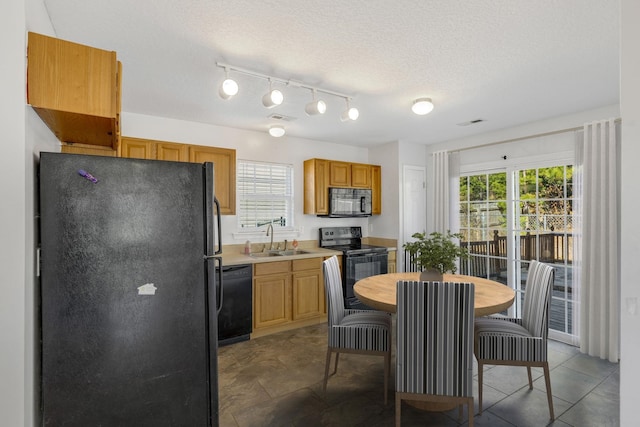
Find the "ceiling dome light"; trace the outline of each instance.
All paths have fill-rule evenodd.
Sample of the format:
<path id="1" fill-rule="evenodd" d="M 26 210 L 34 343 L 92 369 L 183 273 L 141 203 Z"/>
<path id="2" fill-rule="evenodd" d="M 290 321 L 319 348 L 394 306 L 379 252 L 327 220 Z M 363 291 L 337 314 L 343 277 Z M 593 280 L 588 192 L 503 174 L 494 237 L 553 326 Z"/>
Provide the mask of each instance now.
<path id="1" fill-rule="evenodd" d="M 346 121 L 350 120 L 353 121 L 357 120 L 359 116 L 359 112 L 357 108 L 353 107 L 350 107 L 349 100 L 349 98 L 346 98 L 347 108 L 341 115 L 341 121 Z"/>
<path id="2" fill-rule="evenodd" d="M 434 106 L 430 98 L 419 98 L 413 101 L 412 110 L 416 115 L 425 115 L 429 113 L 433 110 Z"/>
<path id="3" fill-rule="evenodd" d="M 276 89 L 272 89 L 272 82 L 269 78 L 269 92 L 264 95 L 262 99 L 263 105 L 267 108 L 272 108 L 283 103 L 284 97 L 281 91 Z"/>
<path id="4" fill-rule="evenodd" d="M 273 125 L 269 127 L 269 134 L 273 137 L 280 137 L 284 135 L 285 134 L 285 130 L 283 126 L 281 125 Z"/>
<path id="5" fill-rule="evenodd" d="M 239 88 L 237 82 L 234 80 L 229 78 L 228 73 L 228 69 L 225 69 L 225 79 L 219 89 L 219 93 L 220 97 L 226 100 L 229 99 L 238 93 Z"/>
<path id="6" fill-rule="evenodd" d="M 313 96 L 313 100 L 305 106 L 305 110 L 308 115 L 324 114 L 326 111 L 326 103 L 321 100 L 316 100 L 316 89 L 313 89 L 312 92 Z"/>

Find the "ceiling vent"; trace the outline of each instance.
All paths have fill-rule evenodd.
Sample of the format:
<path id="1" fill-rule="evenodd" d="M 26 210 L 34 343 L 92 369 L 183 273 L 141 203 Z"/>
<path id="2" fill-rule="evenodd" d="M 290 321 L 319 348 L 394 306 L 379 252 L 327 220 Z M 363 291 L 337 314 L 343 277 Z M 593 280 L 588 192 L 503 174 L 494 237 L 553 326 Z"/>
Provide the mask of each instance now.
<path id="1" fill-rule="evenodd" d="M 459 126 L 466 126 L 483 122 L 486 121 L 483 119 L 477 119 L 469 121 L 456 124 Z"/>
<path id="2" fill-rule="evenodd" d="M 275 113 L 270 115 L 267 117 L 274 120 L 284 121 L 286 121 L 290 122 L 296 120 L 296 118 L 280 114 Z"/>

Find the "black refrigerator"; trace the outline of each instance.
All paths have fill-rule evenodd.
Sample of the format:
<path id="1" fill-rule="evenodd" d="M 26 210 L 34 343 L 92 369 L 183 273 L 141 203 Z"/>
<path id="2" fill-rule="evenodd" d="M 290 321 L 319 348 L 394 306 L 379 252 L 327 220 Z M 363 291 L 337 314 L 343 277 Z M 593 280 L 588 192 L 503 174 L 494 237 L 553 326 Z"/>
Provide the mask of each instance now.
<path id="1" fill-rule="evenodd" d="M 217 293 L 215 272 L 220 250 L 220 218 L 214 194 L 213 165 L 51 153 L 41 153 L 39 169 L 40 254 L 41 410 L 42 426 L 218 426 L 217 339 Z"/>

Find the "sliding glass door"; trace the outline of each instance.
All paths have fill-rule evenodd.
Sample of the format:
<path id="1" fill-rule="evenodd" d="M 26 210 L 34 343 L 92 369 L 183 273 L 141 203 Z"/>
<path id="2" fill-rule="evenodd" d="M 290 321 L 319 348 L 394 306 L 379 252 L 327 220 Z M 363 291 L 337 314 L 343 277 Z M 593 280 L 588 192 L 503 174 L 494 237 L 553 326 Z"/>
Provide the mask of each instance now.
<path id="1" fill-rule="evenodd" d="M 553 265 L 555 269 L 555 278 L 550 310 L 550 335 L 567 342 L 575 342 L 575 295 L 573 284 L 573 167 L 569 165 L 544 166 L 469 174 L 460 178 L 460 231 L 463 236 L 461 244 L 469 249 L 470 259 L 461 262 L 461 273 L 495 280 L 515 288 L 517 295 L 516 301 L 510 310 L 512 315 L 520 316 L 530 260 L 538 260 Z"/>

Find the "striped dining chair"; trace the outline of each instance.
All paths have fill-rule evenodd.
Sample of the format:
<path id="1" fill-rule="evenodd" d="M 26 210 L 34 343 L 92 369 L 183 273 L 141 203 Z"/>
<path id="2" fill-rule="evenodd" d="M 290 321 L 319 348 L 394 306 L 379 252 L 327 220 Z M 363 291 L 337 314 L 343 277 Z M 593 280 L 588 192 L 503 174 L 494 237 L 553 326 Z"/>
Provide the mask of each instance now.
<path id="1" fill-rule="evenodd" d="M 388 382 L 391 359 L 391 315 L 382 311 L 367 310 L 345 309 L 344 302 L 341 277 L 337 257 L 333 256 L 323 262 L 325 290 L 328 307 L 328 342 L 323 389 L 326 392 L 332 353 L 336 352 L 334 370 L 331 376 L 337 372 L 339 353 L 351 353 L 380 355 L 384 357 L 384 403 L 387 404 L 388 394 Z"/>
<path id="2" fill-rule="evenodd" d="M 396 376 L 396 427 L 401 426 L 401 412 L 402 400 L 424 401 L 436 404 L 448 403 L 459 407 L 460 419 L 463 413 L 463 405 L 467 405 L 468 425 L 473 427 L 474 405 L 472 389 L 473 369 L 473 335 L 475 286 L 471 283 L 400 281 L 397 284 L 397 316 L 396 325 L 397 333 Z"/>
<path id="3" fill-rule="evenodd" d="M 482 414 L 483 368 L 485 364 L 494 365 L 506 365 L 527 366 L 529 388 L 533 389 L 531 367 L 543 367 L 550 417 L 554 421 L 554 416 L 547 350 L 548 318 L 549 303 L 554 279 L 554 270 L 552 266 L 534 260 L 530 263 L 527 277 L 522 312 L 522 318 L 515 318 L 491 316 L 476 319 L 475 325 L 474 351 L 478 364 L 478 387 L 479 413 Z"/>

